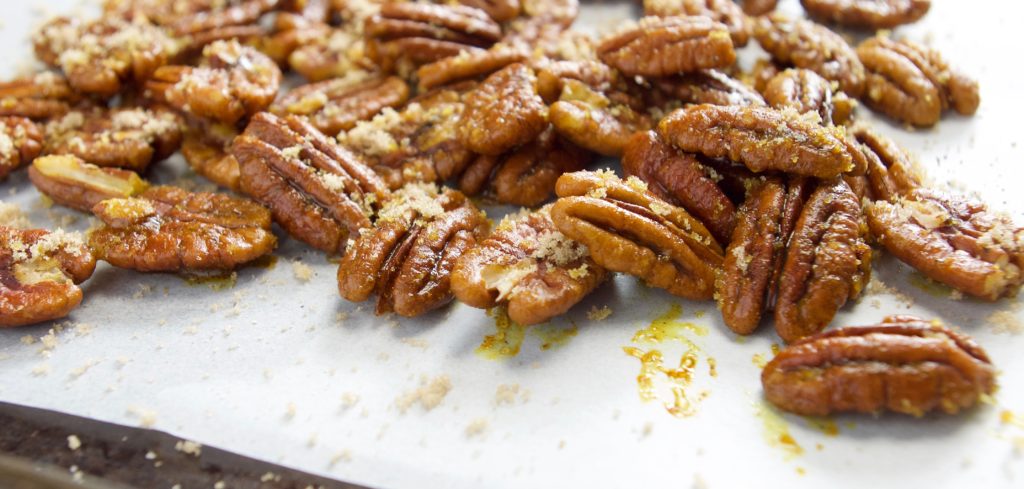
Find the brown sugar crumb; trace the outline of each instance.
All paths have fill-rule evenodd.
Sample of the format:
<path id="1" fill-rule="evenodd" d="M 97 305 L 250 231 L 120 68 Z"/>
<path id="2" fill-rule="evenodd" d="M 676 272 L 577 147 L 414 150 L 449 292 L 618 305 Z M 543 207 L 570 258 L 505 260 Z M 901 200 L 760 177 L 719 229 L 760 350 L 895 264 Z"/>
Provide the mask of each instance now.
<path id="1" fill-rule="evenodd" d="M 588 319 L 595 321 L 601 321 L 607 318 L 611 315 L 613 311 L 610 307 L 606 305 L 599 308 L 593 305 L 587 314 Z"/>
<path id="2" fill-rule="evenodd" d="M 440 375 L 430 380 L 425 376 L 421 377 L 420 386 L 416 389 L 400 396 L 395 400 L 395 404 L 399 411 L 404 414 L 415 404 L 419 404 L 424 411 L 430 411 L 439 406 L 452 388 L 451 381 L 447 375 Z"/>
<path id="3" fill-rule="evenodd" d="M 308 282 L 314 277 L 314 272 L 312 268 L 300 261 L 297 260 L 292 262 L 293 273 L 296 279 L 302 282 Z"/>
<path id="4" fill-rule="evenodd" d="M 911 297 L 901 292 L 897 289 L 882 282 L 873 274 L 865 289 L 866 295 L 890 295 L 894 297 L 896 301 L 908 309 L 912 307 L 915 302 Z"/>
<path id="5" fill-rule="evenodd" d="M 489 422 L 484 418 L 477 418 L 470 422 L 467 426 L 465 430 L 465 434 L 467 438 L 472 438 L 481 436 L 487 431 Z"/>
<path id="6" fill-rule="evenodd" d="M 0 225 L 2 225 L 19 229 L 26 229 L 31 227 L 31 223 L 26 214 L 15 204 L 0 202 Z"/>
<path id="7" fill-rule="evenodd" d="M 202 445 L 197 442 L 189 440 L 181 440 L 175 443 L 175 450 L 195 457 L 199 457 L 201 455 Z"/>
<path id="8" fill-rule="evenodd" d="M 68 448 L 73 451 L 77 451 L 82 445 L 81 441 L 78 436 L 72 434 L 67 437 Z"/>
<path id="9" fill-rule="evenodd" d="M 1021 321 L 1020 316 L 1021 304 L 1015 301 L 1006 309 L 993 312 L 986 320 L 991 326 L 992 331 L 995 333 L 1019 334 L 1024 331 L 1024 322 Z"/>

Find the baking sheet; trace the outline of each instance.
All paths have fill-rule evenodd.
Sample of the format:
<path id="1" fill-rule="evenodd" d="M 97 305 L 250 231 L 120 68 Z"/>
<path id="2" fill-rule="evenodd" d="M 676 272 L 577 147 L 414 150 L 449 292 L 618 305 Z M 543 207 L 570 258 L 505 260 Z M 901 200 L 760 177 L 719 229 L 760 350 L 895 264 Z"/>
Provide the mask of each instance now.
<path id="1" fill-rule="evenodd" d="M 680 300 L 621 277 L 601 288 L 567 316 L 526 332 L 517 355 L 504 357 L 477 353 L 478 345 L 496 332 L 495 318 L 460 304 L 415 320 L 373 317 L 371 305 L 348 304 L 337 297 L 334 262 L 285 237 L 272 264 L 240 270 L 235 277 L 192 283 L 174 275 L 143 275 L 102 265 L 84 287 L 86 300 L 68 321 L 0 332 L 0 399 L 125 424 L 149 426 L 192 440 L 315 473 L 382 488 L 441 487 L 725 487 L 783 486 L 800 487 L 930 486 L 1019 487 L 1024 479 L 1024 360 L 1018 326 L 1024 316 L 1016 300 L 988 304 L 959 299 L 886 256 L 876 262 L 877 291 L 840 312 L 833 324 L 866 324 L 892 313 L 914 313 L 960 325 L 986 348 L 1002 373 L 995 402 L 958 417 L 843 416 L 812 420 L 774 412 L 761 401 L 758 364 L 777 340 L 769 325 L 748 339 L 727 333 L 712 304 Z M 1016 59 L 1024 10 L 1017 1 L 936 2 L 923 22 L 897 32 L 932 44 L 981 81 L 982 106 L 974 118 L 947 116 L 935 130 L 909 131 L 880 120 L 874 125 L 915 153 L 936 182 L 979 193 L 988 202 L 1024 223 L 1019 115 L 1024 108 Z M 667 339 L 659 344 L 633 343 L 634 334 L 660 317 L 690 324 L 673 328 L 697 347 L 694 380 L 685 392 L 697 399 L 692 416 L 673 417 L 659 400 L 642 401 L 637 380 L 641 363 L 622 348 L 661 351 L 666 364 L 674 367 L 689 348 L 685 341 Z M 5 2 L 0 34 L 3 76 L 11 76 L 30 55 L 26 36 L 46 12 L 70 12 L 82 5 L 76 0 Z M 0 199 L 22 205 L 37 226 L 86 229 L 89 218 L 61 208 L 45 208 L 22 172 L 0 185 Z M 581 23 L 601 29 L 632 11 L 626 3 L 585 5 Z M 152 178 L 159 182 L 194 181 L 179 156 L 159 166 Z M 612 314 L 601 322 L 587 317 L 588 309 L 607 306 Z M 783 1 L 784 10 L 797 11 L 797 1 Z"/>

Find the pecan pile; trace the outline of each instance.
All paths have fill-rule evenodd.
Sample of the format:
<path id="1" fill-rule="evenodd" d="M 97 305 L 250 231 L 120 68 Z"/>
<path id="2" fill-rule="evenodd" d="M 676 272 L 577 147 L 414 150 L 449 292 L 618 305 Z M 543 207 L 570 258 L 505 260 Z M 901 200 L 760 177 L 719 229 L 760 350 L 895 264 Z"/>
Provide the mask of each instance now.
<path id="1" fill-rule="evenodd" d="M 60 205 L 92 214 L 101 222 L 82 239 L 64 232 L 0 228 L 0 326 L 16 326 L 62 317 L 82 300 L 77 284 L 88 278 L 97 259 L 141 272 L 233 270 L 275 250 L 274 228 L 339 259 L 338 294 L 352 303 L 376 297 L 376 313 L 418 317 L 458 300 L 474 308 L 505 308 L 514 322 L 532 326 L 566 314 L 618 272 L 685 300 L 717 302 L 725 327 L 740 336 L 754 333 L 767 315 L 787 347 L 762 371 L 766 399 L 785 410 L 814 416 L 842 412 L 958 413 L 994 390 L 994 368 L 981 349 L 959 332 L 912 317 L 889 317 L 879 325 L 826 330 L 840 310 L 862 294 L 872 272 L 873 244 L 956 291 L 990 301 L 1015 295 L 1024 283 L 1024 229 L 975 199 L 930 188 L 914 157 L 862 121 L 862 106 L 910 126 L 933 127 L 949 110 L 968 117 L 980 107 L 979 85 L 933 49 L 884 30 L 917 21 L 930 11 L 929 0 L 802 0 L 806 19 L 775 14 L 776 1 L 644 0 L 643 18 L 596 37 L 571 28 L 580 8 L 576 0 L 329 1 L 325 0 L 107 0 L 99 19 L 57 18 L 43 25 L 34 39 L 35 53 L 49 70 L 0 83 L 0 178 L 28 165 L 28 177 L 40 193 Z M 145 176 L 179 149 L 196 174 L 240 196 L 151 184 Z M 769 55 L 744 73 L 737 53 L 753 40 Z M 492 203 L 523 206 L 493 226 L 481 208 Z M 587 166 L 602 156 L 621 159 L 622 172 Z M 856 46 L 840 26 L 872 31 Z"/>

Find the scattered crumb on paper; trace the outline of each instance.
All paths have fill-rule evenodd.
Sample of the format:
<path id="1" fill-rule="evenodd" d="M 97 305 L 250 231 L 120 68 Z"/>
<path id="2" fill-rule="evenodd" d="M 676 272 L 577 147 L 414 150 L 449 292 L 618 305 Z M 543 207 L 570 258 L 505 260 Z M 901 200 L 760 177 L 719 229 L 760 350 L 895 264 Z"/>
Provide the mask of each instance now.
<path id="1" fill-rule="evenodd" d="M 452 388 L 451 381 L 447 375 L 440 375 L 429 380 L 425 375 L 421 379 L 419 388 L 401 395 L 395 400 L 395 404 L 404 415 L 414 404 L 419 404 L 425 411 L 429 411 L 439 406 Z"/>

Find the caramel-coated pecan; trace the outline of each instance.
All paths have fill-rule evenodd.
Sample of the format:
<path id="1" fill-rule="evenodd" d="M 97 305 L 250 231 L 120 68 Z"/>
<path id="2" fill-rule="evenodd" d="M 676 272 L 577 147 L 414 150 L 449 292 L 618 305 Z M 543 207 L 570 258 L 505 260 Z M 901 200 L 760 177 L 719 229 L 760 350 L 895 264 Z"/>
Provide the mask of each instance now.
<path id="1" fill-rule="evenodd" d="M 464 81 L 481 79 L 507 66 L 527 60 L 528 54 L 526 50 L 507 46 L 503 44 L 499 44 L 487 50 L 464 51 L 457 55 L 449 57 L 421 66 L 417 71 L 417 76 L 421 90 L 428 90 L 451 83 Z"/>
<path id="2" fill-rule="evenodd" d="M 866 173 L 869 185 L 872 200 L 894 201 L 922 185 L 922 177 L 914 164 L 912 156 L 903 149 L 894 141 L 862 125 L 854 128 L 852 132 L 857 141 L 861 144 L 868 161 L 868 169 Z"/>
<path id="3" fill-rule="evenodd" d="M 65 78 L 52 72 L 44 72 L 7 82 L 0 83 L 0 116 L 13 116 L 29 118 L 35 120 L 43 120 L 63 115 L 70 110 L 72 105 L 78 102 L 79 96 L 73 91 Z"/>
<path id="4" fill-rule="evenodd" d="M 590 258 L 586 247 L 568 238 L 556 229 L 550 217 L 550 205 L 537 211 L 523 215 L 508 215 L 490 235 L 458 260 L 452 273 L 451 285 L 456 298 L 473 307 L 489 309 L 501 305 L 507 306 L 509 318 L 522 325 L 538 324 L 565 313 L 603 282 L 609 275 L 605 269 L 598 265 Z"/>
<path id="5" fill-rule="evenodd" d="M 928 13 L 932 0 L 800 0 L 804 8 L 812 17 L 824 22 L 831 22 L 839 25 L 857 28 L 878 29 L 890 29 L 901 25 L 915 22 Z"/>
<path id="6" fill-rule="evenodd" d="M 768 178 L 753 187 L 748 197 L 740 207 L 737 214 L 735 230 L 726 251 L 722 269 L 716 281 L 716 298 L 726 326 L 735 333 L 744 335 L 753 333 L 760 323 L 762 313 L 768 308 L 774 287 L 774 282 L 788 236 L 783 228 L 787 207 L 793 208 L 794 202 L 787 206 L 787 200 L 792 197 L 784 183 L 779 178 Z"/>
<path id="7" fill-rule="evenodd" d="M 233 144 L 231 151 L 240 165 L 240 187 L 242 191 L 270 208 L 276 222 L 293 236 L 319 249 L 332 253 L 342 253 L 350 234 L 369 226 L 371 217 L 389 194 L 384 182 L 352 153 L 339 146 L 302 119 L 295 116 L 278 117 L 265 112 L 254 117 L 245 131 Z"/>
<path id="8" fill-rule="evenodd" d="M 468 195 L 480 194 L 487 188 L 497 202 L 534 208 L 547 200 L 553 193 L 557 179 L 564 173 L 582 170 L 592 159 L 591 153 L 562 138 L 550 126 L 538 138 L 506 154 L 495 156 L 482 155 L 466 168 L 459 178 L 459 188 Z"/>
<path id="9" fill-rule="evenodd" d="M 396 189 L 408 182 L 431 182 L 447 179 L 460 174 L 473 160 L 475 155 L 464 147 L 457 136 L 457 128 L 465 107 L 464 100 L 467 92 L 474 86 L 470 83 L 440 88 L 420 95 L 399 111 L 387 109 L 370 121 L 359 122 L 353 129 L 338 135 L 339 143 L 360 155 L 363 161 L 380 174 L 391 189 Z"/>
<path id="10" fill-rule="evenodd" d="M 332 27 L 320 21 L 314 21 L 301 15 L 284 12 L 279 12 L 275 18 L 271 33 L 258 41 L 257 45 L 261 51 L 282 66 L 287 65 L 292 54 L 297 50 L 305 46 L 316 44 L 330 38 L 332 34 Z"/>
<path id="11" fill-rule="evenodd" d="M 735 205 L 716 184 L 722 178 L 712 169 L 702 164 L 696 155 L 680 152 L 662 141 L 654 131 L 643 131 L 633 136 L 627 146 L 622 159 L 622 168 L 627 176 L 635 176 L 646 183 L 651 193 L 672 204 L 681 207 L 702 221 L 719 242 L 728 242 L 735 226 Z"/>
<path id="12" fill-rule="evenodd" d="M 643 0 L 644 15 L 663 17 L 683 15 L 688 16 L 704 16 L 727 26 L 735 46 L 740 47 L 744 46 L 749 42 L 750 29 L 747 19 L 740 7 L 731 0 Z"/>
<path id="13" fill-rule="evenodd" d="M 187 40 L 189 50 L 197 50 L 213 42 L 234 39 L 246 39 L 257 38 L 265 34 L 264 30 L 258 23 L 261 15 L 275 7 L 279 0 L 247 0 L 227 1 L 219 0 L 212 2 L 206 0 L 191 3 L 196 7 L 202 8 L 189 15 L 183 15 L 167 25 L 177 37 Z M 179 12 L 186 9 L 178 8 Z"/>
<path id="14" fill-rule="evenodd" d="M 871 248 L 865 243 L 860 202 L 842 178 L 820 183 L 805 203 L 789 239 L 786 256 L 779 278 L 775 312 L 775 328 L 780 337 L 788 343 L 819 332 L 826 327 L 840 308 L 850 299 L 855 299 L 869 279 L 871 262 Z"/>
<path id="15" fill-rule="evenodd" d="M 371 119 L 385 108 L 399 107 L 408 100 L 410 91 L 408 85 L 400 78 L 392 76 L 375 78 L 355 83 L 345 79 L 334 79 L 297 87 L 278 99 L 270 109 L 277 115 L 295 114 L 307 118 L 312 125 L 325 134 L 335 135 L 353 128 L 357 122 Z"/>
<path id="16" fill-rule="evenodd" d="M 551 217 L 557 228 L 568 237 L 587 246 L 594 261 L 608 270 L 637 276 L 653 287 L 663 288 L 673 295 L 698 300 L 712 298 L 716 270 L 723 261 L 722 250 L 705 226 L 683 210 L 655 197 L 641 180 L 633 178 L 623 182 L 610 171 L 602 172 L 576 172 L 563 175 L 558 181 L 556 191 L 559 198 L 551 209 Z"/>
<path id="17" fill-rule="evenodd" d="M 374 227 L 365 229 L 348 248 L 339 266 L 338 275 L 339 291 L 342 297 L 353 302 L 360 302 L 377 293 L 377 314 L 393 312 L 406 317 L 417 316 L 449 303 L 454 297 L 450 287 L 451 273 L 457 259 L 467 253 L 487 231 L 488 225 L 485 216 L 457 191 L 447 190 L 440 193 L 435 185 L 413 183 L 396 192 L 383 208 Z"/>
<path id="18" fill-rule="evenodd" d="M 867 71 L 867 76 L 863 100 L 869 107 L 902 122 L 918 126 L 931 126 L 938 122 L 944 110 L 951 107 L 962 115 L 971 115 L 975 113 L 980 102 L 978 82 L 951 68 L 938 52 L 908 40 L 895 41 L 885 36 L 877 36 L 861 43 L 856 50 Z"/>
<path id="19" fill-rule="evenodd" d="M 774 77 L 765 85 L 764 97 L 768 104 L 774 108 L 782 110 L 788 108 L 795 110 L 800 114 L 813 113 L 818 115 L 823 124 L 845 124 L 851 117 L 855 102 L 840 91 L 834 92 L 832 83 L 811 70 L 801 69 L 787 69 Z"/>
<path id="20" fill-rule="evenodd" d="M 779 0 L 744 0 L 741 2 L 744 13 L 751 16 L 759 16 L 771 13 L 777 6 Z"/>
<path id="21" fill-rule="evenodd" d="M 0 225 L 0 328 L 22 326 L 60 318 L 65 316 L 81 302 L 83 294 L 77 285 L 86 280 L 92 275 L 95 267 L 95 260 L 78 235 L 59 230 L 52 232 L 40 229 L 22 230 Z"/>
<path id="22" fill-rule="evenodd" d="M 784 65 L 812 70 L 828 80 L 837 81 L 844 92 L 855 98 L 860 96 L 864 87 L 865 71 L 856 51 L 838 34 L 821 25 L 802 19 L 790 19 L 780 14 L 773 14 L 755 20 L 754 35 L 760 45 L 778 62 Z"/>
<path id="23" fill-rule="evenodd" d="M 409 63 L 416 66 L 456 55 L 462 51 L 489 47 L 502 38 L 501 26 L 487 15 L 483 10 L 462 5 L 438 5 L 422 3 L 387 2 L 382 4 L 379 13 L 366 19 L 364 29 L 368 44 L 367 54 L 387 71 L 401 70 L 400 64 Z"/>
<path id="24" fill-rule="evenodd" d="M 61 69 L 72 87 L 79 92 L 105 97 L 116 95 L 127 84 L 144 82 L 158 68 L 166 64 L 178 52 L 178 47 L 171 37 L 160 28 L 143 21 L 126 21 L 109 17 L 86 23 L 66 17 L 58 17 L 43 26 L 33 39 L 37 56 L 45 63 Z"/>
<path id="25" fill-rule="evenodd" d="M 1004 296 L 1014 296 L 1024 281 L 1024 228 L 1018 227 L 1007 216 L 991 212 L 984 203 L 970 198 L 922 188 L 918 188 L 893 202 L 877 201 L 867 208 L 868 223 L 872 232 L 889 252 L 931 278 L 972 296 L 992 301 Z"/>
<path id="26" fill-rule="evenodd" d="M 0 180 L 4 179 L 12 172 L 37 157 L 43 151 L 43 133 L 35 123 L 28 119 L 19 117 L 0 116 Z"/>
<path id="27" fill-rule="evenodd" d="M 623 88 L 623 83 L 617 71 L 601 62 L 594 60 L 571 60 L 549 61 L 540 63 L 537 71 L 538 85 L 538 92 L 546 102 L 553 103 L 558 100 L 563 92 L 566 80 L 574 80 L 579 82 L 595 91 L 605 92 L 614 88 L 619 89 Z"/>
<path id="28" fill-rule="evenodd" d="M 985 352 L 970 338 L 935 321 L 926 321 L 912 316 L 888 316 L 878 325 L 844 327 L 807 338 L 780 351 L 764 368 L 761 377 L 766 399 L 781 409 L 802 415 L 821 416 L 842 412 L 877 413 L 886 410 L 918 417 L 935 410 L 955 414 L 974 405 L 983 396 L 995 393 L 995 369 Z"/>
<path id="29" fill-rule="evenodd" d="M 201 62 L 198 67 L 186 66 L 166 66 L 157 70 L 146 84 L 147 93 L 157 100 L 196 117 L 211 119 L 228 124 L 233 124 L 267 108 L 276 98 L 283 74 L 273 60 L 251 47 L 243 46 L 236 41 L 216 41 L 204 48 Z"/>
<path id="30" fill-rule="evenodd" d="M 489 17 L 498 22 L 507 22 L 512 20 L 519 16 L 522 9 L 520 0 L 458 0 L 458 3 L 469 7 L 473 7 L 481 10 L 487 13 Z"/>
<path id="31" fill-rule="evenodd" d="M 294 49 L 288 57 L 288 63 L 291 68 L 307 79 L 314 82 L 342 77 L 358 79 L 369 78 L 377 68 L 376 64 L 367 58 L 367 46 L 360 33 L 354 31 L 354 25 L 347 28 L 336 28 L 310 39 L 308 43 Z"/>
<path id="32" fill-rule="evenodd" d="M 713 21 L 707 17 L 691 16 L 671 17 L 646 17 L 640 20 L 636 26 L 603 39 L 597 47 L 597 54 L 602 61 L 628 76 L 661 77 L 711 68 L 727 67 L 735 62 L 736 56 L 731 38 L 725 25 Z"/>
<path id="33" fill-rule="evenodd" d="M 659 79 L 654 82 L 655 87 L 676 102 L 683 104 L 707 104 L 722 105 L 761 106 L 765 105 L 765 100 L 760 94 L 743 83 L 718 70 L 702 70 L 674 77 Z M 658 103 L 659 106 L 671 104 Z"/>
<path id="34" fill-rule="evenodd" d="M 653 123 L 650 116 L 634 105 L 632 101 L 616 97 L 623 94 L 612 91 L 608 95 L 597 91 L 576 80 L 564 80 L 564 87 L 560 100 L 549 107 L 549 120 L 563 137 L 582 147 L 606 156 L 621 156 L 630 137 L 636 132 L 650 129 Z"/>
<path id="35" fill-rule="evenodd" d="M 533 140 L 547 127 L 547 108 L 537 92 L 535 75 L 530 68 L 518 63 L 510 65 L 490 76 L 465 97 L 465 108 L 457 130 L 457 136 L 462 144 L 471 151 L 487 155 L 499 155 L 515 147 Z"/>
<path id="36" fill-rule="evenodd" d="M 821 126 L 817 121 L 801 116 L 794 111 L 780 111 L 766 107 L 697 105 L 680 109 L 662 119 L 658 126 L 659 136 L 684 151 L 701 154 L 713 158 L 725 158 L 742 163 L 754 172 L 774 170 L 821 178 L 831 178 L 847 172 L 862 174 L 866 168 L 866 158 L 856 143 L 839 128 Z"/>
<path id="37" fill-rule="evenodd" d="M 277 241 L 270 229 L 272 216 L 265 208 L 249 200 L 215 193 L 191 192 L 176 187 L 162 186 L 148 189 L 136 197 L 108 199 L 95 204 L 92 211 L 105 225 L 88 233 L 89 247 L 98 258 L 118 267 L 147 272 L 171 272 L 217 270 L 231 270 L 272 252 Z"/>
<path id="38" fill-rule="evenodd" d="M 97 165 L 126 168 L 138 172 L 144 172 L 151 163 L 158 162 L 172 155 L 180 147 L 182 136 L 180 118 L 168 109 L 122 108 L 112 109 L 94 108 L 90 110 L 75 110 L 51 121 L 45 126 L 46 141 L 43 151 L 47 154 L 71 154 Z"/>
<path id="39" fill-rule="evenodd" d="M 230 152 L 230 147 L 239 132 L 233 126 L 204 120 L 192 120 L 184 133 L 181 149 L 182 156 L 194 171 L 199 175 L 219 186 L 240 193 L 240 166 L 236 158 Z"/>
<path id="40" fill-rule="evenodd" d="M 72 155 L 44 156 L 35 160 L 28 171 L 30 179 L 39 191 L 59 204 L 89 213 L 95 205 L 101 201 L 113 198 L 127 198 L 136 196 L 148 189 L 149 185 L 134 172 L 117 168 L 106 168 L 87 163 Z"/>

